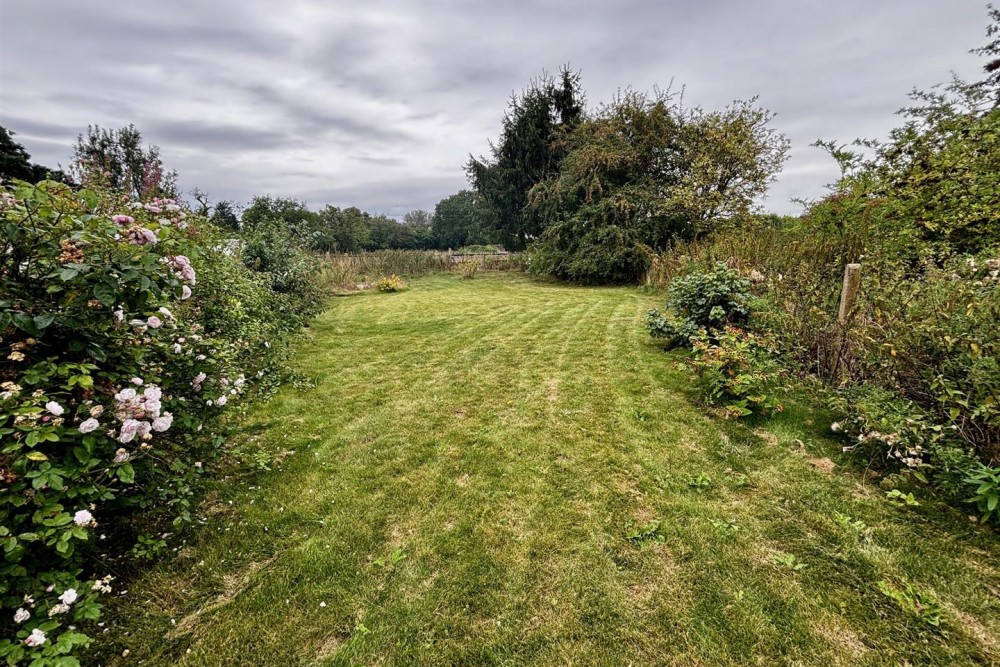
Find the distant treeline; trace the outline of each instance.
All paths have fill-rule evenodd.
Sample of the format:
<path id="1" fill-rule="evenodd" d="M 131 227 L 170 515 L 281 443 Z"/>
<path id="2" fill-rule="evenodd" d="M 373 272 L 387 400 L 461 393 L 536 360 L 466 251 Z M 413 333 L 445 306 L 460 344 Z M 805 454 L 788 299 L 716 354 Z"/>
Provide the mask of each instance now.
<path id="1" fill-rule="evenodd" d="M 482 233 L 478 220 L 475 195 L 471 191 L 464 190 L 439 201 L 433 213 L 419 209 L 407 212 L 401 222 L 385 215 L 368 213 L 356 207 L 341 208 L 329 205 L 318 211 L 311 211 L 305 203 L 292 198 L 256 196 L 240 213 L 232 202 L 223 201 L 211 206 L 203 201 L 203 211 L 219 226 L 242 232 L 250 232 L 265 226 L 282 226 L 294 241 L 310 249 L 321 252 L 354 252 L 393 249 L 429 250 L 458 248 L 472 244 L 487 243 L 491 240 Z"/>

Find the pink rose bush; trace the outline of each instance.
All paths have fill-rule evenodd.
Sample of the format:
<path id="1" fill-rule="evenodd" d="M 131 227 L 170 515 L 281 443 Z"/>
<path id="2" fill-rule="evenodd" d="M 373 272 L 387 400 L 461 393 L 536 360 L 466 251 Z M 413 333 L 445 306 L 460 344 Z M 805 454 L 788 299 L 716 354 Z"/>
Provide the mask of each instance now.
<path id="1" fill-rule="evenodd" d="M 205 462 L 227 456 L 218 443 L 227 414 L 271 387 L 269 378 L 277 377 L 284 348 L 263 343 L 284 340 L 316 309 L 304 310 L 270 288 L 273 280 L 246 267 L 208 222 L 171 198 L 129 203 L 118 194 L 45 182 L 0 187 L 0 249 L 0 301 L 0 545 L 0 662 L 55 665 L 89 643 L 100 614 L 100 597 L 111 592 L 110 579 L 102 564 L 135 553 L 135 525 L 148 534 L 176 533 L 195 519 L 196 495 Z"/>

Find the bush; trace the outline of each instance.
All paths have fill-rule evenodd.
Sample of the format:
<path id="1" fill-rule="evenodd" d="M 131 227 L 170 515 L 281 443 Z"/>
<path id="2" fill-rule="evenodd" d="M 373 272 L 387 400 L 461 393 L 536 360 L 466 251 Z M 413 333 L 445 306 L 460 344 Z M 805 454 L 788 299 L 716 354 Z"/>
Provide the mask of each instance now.
<path id="1" fill-rule="evenodd" d="M 456 265 L 463 278 L 470 279 L 474 278 L 479 268 L 479 263 L 474 260 L 466 260 L 456 263 Z"/>
<path id="2" fill-rule="evenodd" d="M 862 333 L 866 337 L 864 358 L 859 360 L 855 373 L 888 387 L 899 387 L 904 395 L 918 404 L 935 422 L 948 426 L 987 462 L 1000 463 L 1000 294 L 1000 259 L 961 257 L 950 260 L 943 270 L 931 269 L 918 281 L 905 282 L 879 296 L 871 322 Z"/>
<path id="3" fill-rule="evenodd" d="M 977 504 L 983 522 L 988 521 L 994 513 L 1000 493 L 1000 479 L 996 470 L 982 464 L 973 451 L 958 438 L 957 427 L 939 424 L 916 404 L 890 391 L 874 385 L 856 385 L 837 392 L 832 401 L 833 407 L 846 417 L 830 427 L 850 442 L 843 450 L 861 456 L 867 465 L 876 464 L 886 471 L 897 472 L 934 487 L 947 499 L 954 503 L 973 502 Z"/>
<path id="4" fill-rule="evenodd" d="M 710 271 L 694 271 L 671 282 L 668 291 L 665 314 L 655 309 L 647 314 L 647 328 L 653 337 L 667 339 L 670 344 L 687 344 L 703 330 L 710 332 L 732 325 L 744 324 L 749 318 L 751 311 L 750 281 L 720 262 L 715 264 Z"/>
<path id="5" fill-rule="evenodd" d="M 397 292 L 406 288 L 405 282 L 397 275 L 392 275 L 387 277 L 383 277 L 376 281 L 375 287 L 378 291 L 388 293 Z"/>
<path id="6" fill-rule="evenodd" d="M 531 272 L 540 275 L 551 275 L 561 279 L 583 284 L 635 284 L 647 270 L 651 261 L 652 251 L 640 241 L 636 233 L 626 227 L 612 224 L 596 227 L 589 220 L 572 220 L 552 225 L 545 233 L 541 239 L 530 247 L 528 255 L 528 265 Z"/>
<path id="7" fill-rule="evenodd" d="M 693 353 L 687 362 L 696 372 L 709 403 L 722 406 L 731 417 L 743 417 L 755 414 L 769 414 L 776 411 L 782 411 L 782 407 L 775 394 L 780 388 L 780 371 L 774 356 L 776 352 L 773 341 L 766 337 L 728 326 L 711 337 L 704 329 L 691 338 Z"/>
<path id="8" fill-rule="evenodd" d="M 847 438 L 850 443 L 844 449 L 864 458 L 866 463 L 879 463 L 882 467 L 892 469 L 901 468 L 918 472 L 927 466 L 927 459 L 932 449 L 945 437 L 944 429 L 934 424 L 916 405 L 893 392 L 874 385 L 863 384 L 848 387 L 836 393 L 831 401 L 833 408 L 844 417 L 830 426 L 832 430 Z M 920 472 L 920 479 L 926 480 Z"/>
<path id="9" fill-rule="evenodd" d="M 245 265 L 260 275 L 269 289 L 276 308 L 288 318 L 293 318 L 293 324 L 300 326 L 318 312 L 323 302 L 323 293 L 317 279 L 322 267 L 320 258 L 297 244 L 286 227 L 279 222 L 268 220 L 245 232 L 240 238 L 228 242 L 239 255 Z"/>
<path id="10" fill-rule="evenodd" d="M 275 372 L 280 359 L 282 336 L 306 318 L 318 304 L 281 300 L 272 275 L 250 272 L 214 228 L 173 201 L 130 202 L 115 194 L 44 182 L 36 186 L 23 183 L 0 190 L 0 302 L 0 538 L 4 551 L 0 564 L 1 656 L 12 664 L 24 659 L 35 665 L 76 664 L 71 656 L 90 640 L 86 632 L 100 616 L 99 595 L 110 592 L 112 584 L 104 565 L 108 555 L 122 556 L 138 541 L 137 553 L 149 553 L 152 542 L 142 531 L 176 530 L 192 519 L 192 504 L 203 462 L 219 455 L 216 436 L 227 409 L 268 388 L 256 381 Z M 299 284 L 307 294 L 316 289 L 309 283 Z M 96 527 L 109 539 L 96 540 Z"/>

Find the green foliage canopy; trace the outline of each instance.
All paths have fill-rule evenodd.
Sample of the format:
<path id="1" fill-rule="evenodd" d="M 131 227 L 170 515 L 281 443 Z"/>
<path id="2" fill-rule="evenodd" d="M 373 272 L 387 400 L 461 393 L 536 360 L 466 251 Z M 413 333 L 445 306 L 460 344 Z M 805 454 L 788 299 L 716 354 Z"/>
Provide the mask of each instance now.
<path id="1" fill-rule="evenodd" d="M 737 102 L 721 112 L 682 109 L 669 93 L 658 92 L 652 96 L 629 90 L 577 127 L 567 141 L 569 149 L 559 172 L 538 183 L 531 191 L 527 207 L 532 216 L 542 221 L 544 231 L 532 257 L 532 270 L 579 282 L 634 282 L 646 272 L 652 252 L 666 249 L 676 240 L 689 239 L 748 215 L 786 159 L 788 140 L 767 126 L 772 116 L 751 101 Z"/>

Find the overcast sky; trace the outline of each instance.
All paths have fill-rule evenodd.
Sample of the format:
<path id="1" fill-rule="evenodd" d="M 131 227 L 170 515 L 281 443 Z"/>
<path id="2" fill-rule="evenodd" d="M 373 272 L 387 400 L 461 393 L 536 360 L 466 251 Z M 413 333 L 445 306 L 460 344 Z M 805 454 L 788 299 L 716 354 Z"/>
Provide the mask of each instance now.
<path id="1" fill-rule="evenodd" d="M 0 124 L 14 131 L 38 163 L 67 165 L 72 141 L 90 122 L 115 128 L 134 122 L 148 141 L 160 145 L 166 165 L 179 171 L 184 190 L 198 186 L 213 198 L 243 201 L 262 193 L 300 197 L 316 208 L 328 203 L 397 216 L 413 208 L 431 209 L 438 200 L 467 186 L 463 169 L 469 153 L 481 154 L 495 135 L 508 97 L 544 69 L 555 73 L 564 62 L 581 71 L 589 105 L 609 100 L 618 88 L 686 87 L 686 104 L 718 109 L 734 99 L 759 95 L 761 104 L 778 114 L 773 125 L 792 140 L 791 157 L 765 204 L 771 211 L 796 212 L 792 197 L 819 197 L 836 174 L 832 161 L 808 144 L 818 138 L 881 137 L 899 121 L 893 114 L 911 89 L 946 81 L 952 71 L 975 80 L 981 62 L 967 51 L 985 42 L 986 4 L 977 0 L 603 0 L 420 0 L 359 1 L 275 0 L 114 0 L 0 0 Z"/>

